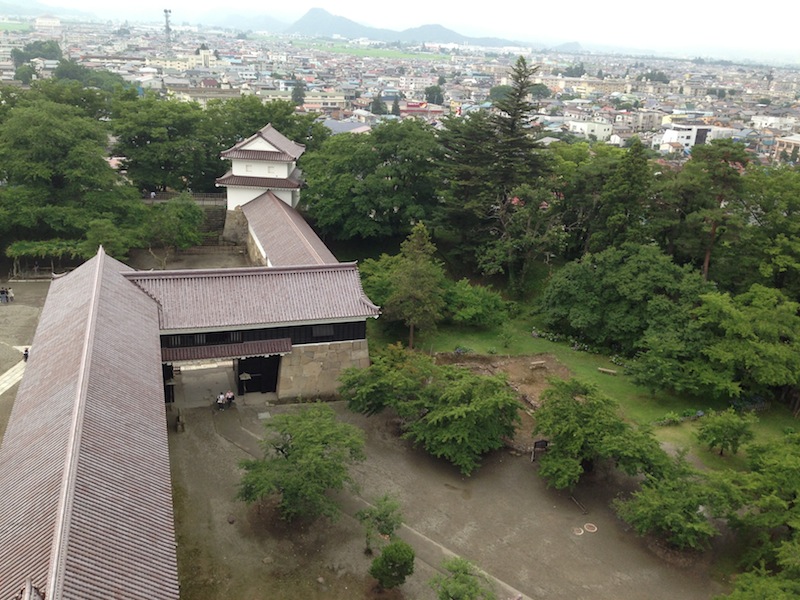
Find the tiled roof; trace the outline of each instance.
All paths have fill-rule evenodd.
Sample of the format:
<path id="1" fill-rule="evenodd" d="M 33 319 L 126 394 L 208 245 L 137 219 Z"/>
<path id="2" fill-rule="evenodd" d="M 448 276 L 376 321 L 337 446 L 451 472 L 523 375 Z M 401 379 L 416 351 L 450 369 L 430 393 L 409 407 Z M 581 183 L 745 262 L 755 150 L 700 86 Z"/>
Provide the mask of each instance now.
<path id="1" fill-rule="evenodd" d="M 97 256 L 69 274 L 52 282 L 40 319 L 26 373 L 18 391 L 0 454 L 0 599 L 13 598 L 28 578 L 51 600 L 74 599 L 175 599 L 179 597 L 169 465 L 159 347 L 158 305 L 119 274 L 128 268 L 101 252 Z"/>
<path id="2" fill-rule="evenodd" d="M 305 150 L 305 146 L 292 141 L 273 128 L 271 124 L 268 124 L 258 132 L 246 139 L 241 141 L 222 153 L 224 157 L 226 153 L 237 150 L 247 150 L 249 145 L 259 138 L 263 139 L 283 153 L 295 160 L 301 156 Z"/>
<path id="3" fill-rule="evenodd" d="M 279 338 L 281 339 L 266 340 L 227 344 L 178 348 L 161 348 L 161 359 L 165 362 L 192 360 L 226 359 L 240 357 L 266 356 L 289 353 L 292 349 L 291 338 Z"/>
<path id="4" fill-rule="evenodd" d="M 230 171 L 215 181 L 218 186 L 237 186 L 268 189 L 299 189 L 301 185 L 300 179 L 286 178 L 288 179 L 233 175 Z M 291 175 L 295 175 L 294 171 Z"/>
<path id="5" fill-rule="evenodd" d="M 232 149 L 221 152 L 221 158 L 226 159 L 259 160 L 263 161 L 284 162 L 293 162 L 294 158 L 285 153 L 272 151 L 260 150 L 245 150 L 233 148 Z"/>
<path id="6" fill-rule="evenodd" d="M 333 264 L 338 262 L 336 258 L 299 213 L 271 192 L 267 192 L 241 206 L 251 229 L 266 253 L 271 266 L 287 266 Z"/>
<path id="7" fill-rule="evenodd" d="M 162 331 L 197 330 L 201 329 L 214 330 L 319 321 L 340 322 L 379 316 L 379 308 L 371 303 L 362 289 L 356 263 L 338 263 L 320 266 L 243 268 L 233 269 L 163 271 L 139 271 L 126 273 L 125 277 L 137 284 L 161 304 L 160 325 Z"/>

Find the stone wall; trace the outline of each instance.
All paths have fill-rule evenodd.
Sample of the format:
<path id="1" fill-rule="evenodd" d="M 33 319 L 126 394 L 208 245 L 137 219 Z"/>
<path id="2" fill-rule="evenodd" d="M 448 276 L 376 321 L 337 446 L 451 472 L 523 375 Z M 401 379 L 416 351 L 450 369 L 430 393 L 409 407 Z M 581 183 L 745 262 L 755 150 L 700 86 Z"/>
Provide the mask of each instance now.
<path id="1" fill-rule="evenodd" d="M 222 234 L 223 241 L 234 244 L 243 246 L 247 243 L 248 235 L 248 226 L 247 221 L 241 208 L 234 210 L 228 210 L 226 213 L 224 226 Z"/>
<path id="2" fill-rule="evenodd" d="M 293 346 L 291 353 L 283 356 L 281 360 L 277 394 L 280 400 L 299 398 L 310 399 L 320 396 L 330 396 L 336 393 L 338 386 L 338 377 L 342 370 L 350 366 L 363 367 L 369 366 L 369 358 L 367 340 L 347 341 Z"/>

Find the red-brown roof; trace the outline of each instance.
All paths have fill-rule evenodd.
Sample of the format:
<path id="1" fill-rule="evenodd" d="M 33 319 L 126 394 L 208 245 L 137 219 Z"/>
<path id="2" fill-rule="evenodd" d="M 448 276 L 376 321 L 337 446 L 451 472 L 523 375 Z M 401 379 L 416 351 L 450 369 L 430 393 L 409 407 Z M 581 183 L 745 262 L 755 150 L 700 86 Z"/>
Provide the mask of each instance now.
<path id="1" fill-rule="evenodd" d="M 333 264 L 338 262 L 336 258 L 299 213 L 271 192 L 267 192 L 241 206 L 254 235 L 264 250 L 271 266 L 287 266 Z"/>
<path id="2" fill-rule="evenodd" d="M 248 150 L 248 147 L 260 138 L 268 143 L 279 151 L 286 154 L 294 160 L 298 159 L 302 155 L 305 150 L 305 146 L 288 139 L 279 132 L 273 128 L 271 124 L 268 124 L 258 132 L 252 136 L 236 144 L 231 148 L 223 152 L 223 157 L 227 153 L 236 150 Z"/>
<path id="3" fill-rule="evenodd" d="M 338 263 L 316 266 L 239 268 L 229 269 L 127 272 L 125 277 L 140 287 L 160 303 L 160 326 L 162 331 L 199 330 L 223 330 L 233 328 L 250 328 L 315 321 L 342 322 L 379 316 L 379 309 L 364 295 L 356 263 Z"/>
<path id="4" fill-rule="evenodd" d="M 23 586 L 27 577 L 51 600 L 170 599 L 179 598 L 170 477 L 160 356 L 157 304 L 119 274 L 128 268 L 101 252 L 73 272 L 52 282 L 41 316 L 24 377 L 20 385 L 0 453 L 0 599 L 12 598 Z"/>
<path id="5" fill-rule="evenodd" d="M 259 356 L 266 356 L 289 353 L 292 349 L 291 338 L 281 338 L 279 339 L 255 341 L 238 343 L 178 348 L 161 348 L 162 361 L 169 362 L 192 360 L 202 360 L 240 358 Z"/>

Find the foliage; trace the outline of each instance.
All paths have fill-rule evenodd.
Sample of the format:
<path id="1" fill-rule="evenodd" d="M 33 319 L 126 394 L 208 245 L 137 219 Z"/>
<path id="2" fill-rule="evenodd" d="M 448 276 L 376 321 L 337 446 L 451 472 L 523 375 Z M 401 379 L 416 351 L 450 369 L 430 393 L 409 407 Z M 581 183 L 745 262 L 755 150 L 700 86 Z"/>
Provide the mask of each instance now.
<path id="1" fill-rule="evenodd" d="M 41 41 L 37 40 L 26 44 L 22 49 L 14 48 L 11 51 L 11 57 L 15 67 L 18 67 L 25 63 L 29 62 L 35 58 L 39 58 L 51 60 L 62 60 L 62 52 L 58 42 L 54 40 L 49 40 Z"/>
<path id="2" fill-rule="evenodd" d="M 621 518 L 631 525 L 639 535 L 654 534 L 664 539 L 673 546 L 682 549 L 690 548 L 697 549 L 705 548 L 710 538 L 719 533 L 700 507 L 708 505 L 711 493 L 708 487 L 699 476 L 693 475 L 686 464 L 679 462 L 675 472 L 668 476 L 645 481 L 639 490 L 633 492 L 630 498 L 625 500 L 615 500 L 613 504 Z"/>
<path id="3" fill-rule="evenodd" d="M 267 496 L 279 495 L 281 517 L 289 521 L 299 517 L 338 516 L 339 509 L 334 500 L 328 496 L 327 491 L 341 489 L 354 483 L 348 472 L 348 465 L 365 459 L 363 449 L 365 442 L 363 432 L 351 425 L 338 422 L 333 409 L 324 404 L 314 404 L 296 413 L 287 413 L 274 416 L 265 426 L 270 434 L 263 442 L 265 457 L 259 460 L 250 460 L 240 463 L 245 472 L 240 482 L 237 497 L 248 503 L 258 502 Z"/>
<path id="4" fill-rule="evenodd" d="M 598 459 L 614 459 L 627 474 L 645 473 L 654 476 L 660 475 L 666 468 L 666 456 L 648 430 L 633 430 L 617 413 L 617 404 L 592 386 L 573 379 L 566 381 L 552 379 L 550 387 L 542 394 L 543 403 L 536 415 L 536 426 L 533 433 L 547 437 L 552 447 L 540 460 L 539 475 L 547 480 L 549 486 L 561 489 L 574 487 L 584 472 Z"/>
<path id="5" fill-rule="evenodd" d="M 339 394 L 348 404 L 349 409 L 367 415 L 377 414 L 388 407 L 419 400 L 426 392 L 426 384 L 438 371 L 433 361 L 426 355 L 405 350 L 400 344 L 394 344 L 387 347 L 374 357 L 370 366 L 363 369 L 354 367 L 343 370 L 340 376 Z"/>
<path id="6" fill-rule="evenodd" d="M 205 218 L 202 210 L 189 195 L 183 194 L 162 204 L 155 204 L 151 206 L 151 213 L 147 223 L 145 236 L 149 243 L 151 254 L 160 260 L 162 268 L 166 268 L 166 264 L 171 253 L 176 250 L 190 247 L 201 242 L 200 226 Z M 164 252 L 161 257 L 156 255 L 154 248 L 160 248 Z"/>
<path id="7" fill-rule="evenodd" d="M 580 339 L 592 345 L 608 348 L 630 355 L 643 345 L 645 335 L 657 337 L 677 321 L 684 322 L 693 306 L 699 302 L 699 295 L 706 288 L 697 274 L 687 267 L 681 268 L 655 246 L 627 244 L 619 248 L 610 248 L 597 254 L 587 254 L 580 260 L 568 264 L 553 275 L 540 300 L 542 323 L 547 329 Z"/>
<path id="8" fill-rule="evenodd" d="M 443 561 L 441 568 L 447 571 L 447 575 L 438 574 L 429 582 L 435 591 L 439 600 L 495 600 L 496 596 L 489 586 L 486 580 L 469 561 L 460 557 L 454 557 Z"/>
<path id="9" fill-rule="evenodd" d="M 292 104 L 296 106 L 301 106 L 305 103 L 306 87 L 304 81 L 298 79 L 292 88 L 291 99 Z"/>
<path id="10" fill-rule="evenodd" d="M 426 227 L 420 222 L 415 225 L 410 235 L 401 245 L 401 257 L 391 274 L 392 282 L 392 290 L 386 301 L 384 309 L 388 318 L 402 321 L 409 329 L 409 348 L 414 348 L 414 334 L 416 329 L 432 330 L 442 318 L 445 300 L 443 287 L 446 279 L 443 267 L 433 256 L 436 250 L 431 241 Z"/>
<path id="11" fill-rule="evenodd" d="M 403 421 L 404 436 L 425 448 L 432 455 L 445 458 L 460 469 L 467 476 L 478 467 L 482 456 L 488 452 L 502 447 L 504 439 L 514 433 L 519 405 L 515 395 L 502 376 L 480 376 L 464 368 L 435 365 L 430 357 L 412 352 L 395 345 L 376 357 L 372 365 L 365 369 L 347 369 L 340 378 L 341 385 L 339 392 L 351 409 L 367 414 L 374 414 L 388 407 L 394 408 Z"/>
<path id="12" fill-rule="evenodd" d="M 330 137 L 318 151 L 305 153 L 302 162 L 308 188 L 303 193 L 303 202 L 308 213 L 320 230 L 339 239 L 374 238 L 408 234 L 415 222 L 426 221 L 434 215 L 437 209 L 438 172 L 430 166 L 440 152 L 433 131 L 427 124 L 412 119 L 379 124 L 367 134 L 342 134 Z"/>
<path id="13" fill-rule="evenodd" d="M 516 396 L 502 376 L 478 376 L 466 369 L 451 367 L 441 367 L 437 379 L 428 386 L 429 392 L 415 402 L 408 402 L 394 407 L 407 422 L 404 436 L 423 446 L 430 454 L 446 459 L 459 468 L 463 475 L 469 475 L 479 466 L 481 457 L 488 452 L 502 448 L 505 439 L 513 435 L 518 417 L 517 413 L 519 406 Z"/>
<path id="14" fill-rule="evenodd" d="M 386 546 L 378 557 L 373 560 L 368 573 L 377 580 L 380 589 L 391 589 L 402 585 L 405 581 L 414 571 L 415 554 L 413 548 L 403 540 L 395 540 Z"/>
<path id="15" fill-rule="evenodd" d="M 660 386 L 697 396 L 706 394 L 716 398 L 730 399 L 738 397 L 743 393 L 769 396 L 784 388 L 797 386 L 800 365 L 797 350 L 800 339 L 800 320 L 797 303 L 788 300 L 779 290 L 754 284 L 748 292 L 735 296 L 725 293 L 713 292 L 701 295 L 701 304 L 693 310 L 675 315 L 671 325 L 647 336 L 643 344 L 646 351 L 631 368 L 635 380 L 652 388 Z"/>
<path id="16" fill-rule="evenodd" d="M 442 88 L 439 85 L 427 86 L 424 91 L 425 97 L 426 102 L 433 104 L 441 105 L 444 104 L 444 97 Z"/>
<path id="17" fill-rule="evenodd" d="M 726 450 L 735 455 L 741 445 L 752 440 L 754 436 L 751 426 L 758 420 L 753 413 L 738 414 L 732 407 L 724 411 L 708 415 L 703 420 L 698 430 L 698 439 L 702 444 L 707 444 L 710 450 L 718 447 L 720 457 Z"/>
<path id="18" fill-rule="evenodd" d="M 466 326 L 487 328 L 496 326 L 504 322 L 508 314 L 508 309 L 500 294 L 489 287 L 471 284 L 467 279 L 462 279 L 448 286 L 445 299 L 447 319 L 456 324 Z"/>
<path id="19" fill-rule="evenodd" d="M 366 552 L 371 553 L 376 534 L 387 540 L 391 539 L 396 531 L 403 523 L 403 517 L 400 511 L 400 502 L 387 494 L 377 499 L 374 505 L 356 512 L 355 516 L 366 529 Z"/>
<path id="20" fill-rule="evenodd" d="M 125 157 L 124 166 L 137 189 L 183 191 L 191 189 L 202 191 L 212 189 L 216 177 L 220 176 L 219 147 L 213 143 L 212 133 L 206 126 L 206 115 L 197 103 L 158 98 L 154 95 L 147 95 L 141 99 L 129 100 L 116 107 L 112 125 L 116 141 L 114 152 Z"/>
<path id="21" fill-rule="evenodd" d="M 531 132 L 535 118 L 528 94 L 536 68 L 529 66 L 523 57 L 519 57 L 512 69 L 510 91 L 495 103 L 498 112 L 492 115 L 477 113 L 464 119 L 454 118 L 446 119 L 439 136 L 445 155 L 442 168 L 448 187 L 445 196 L 446 227 L 459 236 L 457 259 L 478 263 L 481 256 L 491 257 L 481 265 L 486 273 L 504 273 L 510 281 L 512 290 L 519 292 L 527 262 L 533 257 L 527 250 L 516 254 L 516 239 L 528 236 L 535 239 L 547 227 L 537 228 L 536 207 L 540 206 L 541 198 L 533 192 L 536 180 L 546 172 L 546 161 L 540 153 Z"/>

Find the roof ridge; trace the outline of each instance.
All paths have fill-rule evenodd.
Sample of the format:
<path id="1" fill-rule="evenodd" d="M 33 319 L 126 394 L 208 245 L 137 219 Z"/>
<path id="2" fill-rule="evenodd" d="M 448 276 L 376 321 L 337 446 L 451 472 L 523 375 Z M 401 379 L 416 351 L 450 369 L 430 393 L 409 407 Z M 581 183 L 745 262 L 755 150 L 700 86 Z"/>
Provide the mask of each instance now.
<path id="1" fill-rule="evenodd" d="M 137 270 L 121 273 L 126 279 L 134 280 L 204 277 L 220 277 L 261 274 L 266 275 L 297 272 L 335 270 L 346 270 L 354 268 L 357 264 L 355 261 L 347 262 L 327 263 L 315 265 L 299 265 L 264 267 L 234 267 L 210 269 L 186 269 L 141 271 Z"/>
<path id="2" fill-rule="evenodd" d="M 93 339 L 98 316 L 98 301 L 104 274 L 105 259 L 106 255 L 101 245 L 97 252 L 88 311 L 88 316 L 72 413 L 72 418 L 67 446 L 66 461 L 62 482 L 50 560 L 51 566 L 47 589 L 50 598 L 59 598 L 63 582 L 70 525 L 71 521 L 78 462 L 78 456 L 82 435 L 85 406 L 85 398 L 88 386 L 87 368 L 90 362 L 93 351 Z"/>

